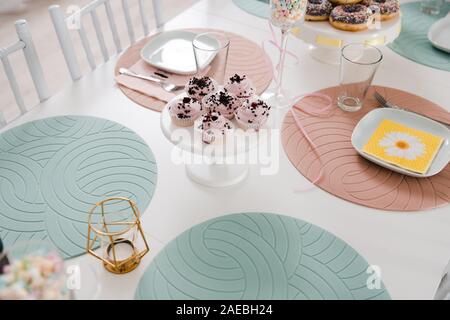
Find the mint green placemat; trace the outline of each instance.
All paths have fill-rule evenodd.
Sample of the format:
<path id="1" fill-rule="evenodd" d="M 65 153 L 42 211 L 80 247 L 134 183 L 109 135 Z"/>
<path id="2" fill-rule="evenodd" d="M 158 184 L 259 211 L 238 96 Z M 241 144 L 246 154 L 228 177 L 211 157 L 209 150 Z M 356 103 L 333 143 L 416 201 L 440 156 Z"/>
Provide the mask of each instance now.
<path id="1" fill-rule="evenodd" d="M 420 6 L 420 2 L 401 4 L 402 22 L 402 29 L 398 38 L 392 43 L 387 45 L 393 50 L 404 57 L 419 63 L 433 68 L 450 71 L 450 54 L 433 47 L 429 41 L 427 35 L 429 28 L 435 21 L 445 16 L 450 9 L 450 3 L 447 2 L 442 6 L 440 15 L 432 16 L 421 12 Z"/>
<path id="2" fill-rule="evenodd" d="M 47 239 L 54 244 L 66 259 L 85 253 L 87 241 L 87 213 L 95 203 L 107 197 L 122 196 L 135 200 L 142 214 L 147 207 L 153 195 L 157 178 L 157 167 L 152 151 L 140 137 L 129 129 L 117 123 L 99 118 L 79 116 L 62 116 L 33 121 L 8 130 L 0 135 L 0 236 L 7 247 L 19 241 Z"/>
<path id="3" fill-rule="evenodd" d="M 224 216 L 204 222 L 184 232 L 166 246 L 151 263 L 141 279 L 135 295 L 135 299 L 339 299 L 390 299 L 389 295 L 381 281 L 379 288 L 368 289 L 367 282 L 372 283 L 367 272 L 368 264 L 357 252 L 344 242 L 330 233 L 314 225 L 286 216 L 264 213 L 245 213 Z"/>
<path id="4" fill-rule="evenodd" d="M 238 7 L 251 14 L 262 18 L 268 19 L 269 15 L 269 0 L 233 0 L 233 1 Z"/>

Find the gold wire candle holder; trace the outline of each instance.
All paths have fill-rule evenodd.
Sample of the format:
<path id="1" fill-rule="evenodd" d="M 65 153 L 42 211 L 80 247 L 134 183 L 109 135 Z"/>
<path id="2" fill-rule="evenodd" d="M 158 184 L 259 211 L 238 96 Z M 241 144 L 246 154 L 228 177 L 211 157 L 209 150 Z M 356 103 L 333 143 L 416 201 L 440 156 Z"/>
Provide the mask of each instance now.
<path id="1" fill-rule="evenodd" d="M 140 213 L 135 203 L 129 199 L 122 197 L 112 197 L 99 202 L 90 210 L 88 220 L 88 231 L 87 252 L 102 261 L 105 268 L 112 273 L 121 274 L 127 273 L 135 269 L 139 264 L 143 256 L 149 252 L 149 247 L 144 235 L 140 220 Z M 95 249 L 100 246 L 99 250 Z"/>

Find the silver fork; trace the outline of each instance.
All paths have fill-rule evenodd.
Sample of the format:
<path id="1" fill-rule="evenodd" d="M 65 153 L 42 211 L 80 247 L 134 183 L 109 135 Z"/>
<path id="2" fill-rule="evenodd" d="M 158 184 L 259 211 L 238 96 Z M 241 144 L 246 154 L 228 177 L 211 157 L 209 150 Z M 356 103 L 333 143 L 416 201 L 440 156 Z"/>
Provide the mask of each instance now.
<path id="1" fill-rule="evenodd" d="M 396 105 L 389 102 L 380 94 L 376 91 L 375 90 L 374 97 L 378 102 L 379 102 L 382 107 L 386 108 L 390 108 L 398 110 L 400 110 L 417 114 L 424 117 L 439 123 L 447 127 L 448 128 L 450 128 L 450 124 L 428 117 L 424 115 L 410 110 L 404 109 Z"/>
<path id="2" fill-rule="evenodd" d="M 184 86 L 172 84 L 164 81 L 158 78 L 151 76 L 149 76 L 138 74 L 126 68 L 120 68 L 118 73 L 125 75 L 145 80 L 153 82 L 159 84 L 165 91 L 170 92 L 175 92 L 180 90 L 184 88 Z"/>

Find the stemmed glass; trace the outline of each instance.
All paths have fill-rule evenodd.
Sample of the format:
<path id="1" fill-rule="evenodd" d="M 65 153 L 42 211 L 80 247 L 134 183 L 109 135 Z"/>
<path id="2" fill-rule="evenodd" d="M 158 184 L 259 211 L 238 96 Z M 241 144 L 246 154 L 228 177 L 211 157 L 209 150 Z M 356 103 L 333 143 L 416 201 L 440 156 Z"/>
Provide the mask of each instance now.
<path id="1" fill-rule="evenodd" d="M 280 57 L 279 60 L 277 73 L 276 86 L 274 89 L 266 91 L 262 96 L 263 99 L 267 101 L 268 104 L 276 108 L 280 108 L 289 107 L 292 103 L 291 98 L 284 93 L 282 88 L 283 72 L 284 63 L 285 61 L 287 40 L 289 33 L 294 26 L 304 21 L 305 12 L 306 10 L 307 0 L 270 0 L 270 21 L 272 25 L 281 29 Z"/>

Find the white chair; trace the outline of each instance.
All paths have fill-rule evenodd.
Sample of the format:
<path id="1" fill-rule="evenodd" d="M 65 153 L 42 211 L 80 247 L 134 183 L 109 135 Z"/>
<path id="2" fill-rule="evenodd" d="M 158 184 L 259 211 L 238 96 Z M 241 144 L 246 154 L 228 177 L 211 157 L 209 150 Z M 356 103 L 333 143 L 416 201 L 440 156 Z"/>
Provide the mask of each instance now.
<path id="1" fill-rule="evenodd" d="M 6 48 L 0 48 L 0 59 L 3 65 L 5 72 L 18 107 L 20 110 L 20 116 L 27 112 L 27 110 L 10 62 L 7 56 L 17 51 L 22 50 L 33 82 L 39 98 L 40 102 L 44 101 L 50 97 L 50 92 L 46 81 L 44 77 L 43 71 L 33 43 L 31 35 L 26 20 L 19 20 L 14 23 L 19 40 Z M 0 111 L 0 127 L 4 126 L 7 123 L 2 113 Z"/>
<path id="2" fill-rule="evenodd" d="M 90 67 L 92 70 L 96 68 L 96 64 L 88 38 L 82 22 L 82 17 L 90 14 L 104 62 L 108 61 L 110 57 L 105 42 L 96 9 L 103 5 L 105 9 L 116 50 L 116 53 L 120 53 L 122 49 L 113 12 L 111 8 L 110 0 L 95 0 L 84 7 L 65 17 L 59 6 L 55 5 L 50 6 L 49 10 L 59 42 L 65 58 L 71 76 L 74 81 L 82 77 L 82 73 L 75 52 L 73 44 L 70 38 L 68 25 L 74 25 L 74 23 L 78 23 L 77 27 L 83 48 Z M 128 0 L 121 0 L 129 38 L 131 45 L 136 41 L 135 34 L 130 14 Z M 148 24 L 148 20 L 144 8 L 144 0 L 138 0 L 141 22 L 143 27 L 144 35 L 148 35 L 150 31 Z M 152 0 L 156 23 L 156 27 L 160 28 L 163 24 L 161 12 L 161 0 Z"/>

